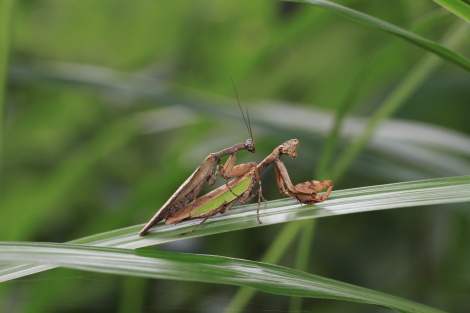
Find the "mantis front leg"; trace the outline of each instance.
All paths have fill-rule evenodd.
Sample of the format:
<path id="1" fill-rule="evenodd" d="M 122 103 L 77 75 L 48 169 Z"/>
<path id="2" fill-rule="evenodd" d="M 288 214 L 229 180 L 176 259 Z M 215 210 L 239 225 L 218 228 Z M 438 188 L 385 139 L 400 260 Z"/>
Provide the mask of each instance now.
<path id="1" fill-rule="evenodd" d="M 257 167 L 257 163 L 253 162 L 237 165 L 235 167 L 236 157 L 236 153 L 233 153 L 228 159 L 222 167 L 220 160 L 217 166 L 217 173 L 221 173 L 220 174 L 226 181 L 226 186 L 231 193 L 238 198 L 240 198 L 240 195 L 235 194 L 230 187 L 228 183 L 228 178 L 240 177 Z"/>
<path id="2" fill-rule="evenodd" d="M 223 166 L 222 166 L 220 161 L 219 161 L 217 173 L 220 173 L 220 176 L 227 180 L 227 179 L 242 176 L 249 172 L 252 169 L 257 166 L 256 162 L 245 163 L 243 164 L 235 165 L 236 159 L 236 152 L 229 157 Z"/>
<path id="3" fill-rule="evenodd" d="M 275 160 L 276 166 L 276 176 L 279 189 L 282 194 L 295 198 L 302 203 L 308 204 L 312 204 L 322 202 L 326 200 L 329 196 L 334 186 L 332 180 L 318 181 L 313 180 L 302 183 L 300 183 L 295 186 L 293 186 L 284 163 L 279 159 Z M 318 194 L 318 192 L 328 187 L 327 191 L 323 194 Z"/>

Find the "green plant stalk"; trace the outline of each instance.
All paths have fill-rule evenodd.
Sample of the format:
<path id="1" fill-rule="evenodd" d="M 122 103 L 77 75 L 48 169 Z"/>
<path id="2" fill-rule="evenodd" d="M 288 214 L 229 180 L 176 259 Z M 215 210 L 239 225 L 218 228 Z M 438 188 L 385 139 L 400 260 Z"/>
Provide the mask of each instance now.
<path id="1" fill-rule="evenodd" d="M 374 57 L 366 61 L 367 64 L 363 64 L 360 69 L 356 74 L 355 77 L 348 87 L 346 94 L 339 108 L 336 110 L 333 125 L 322 149 L 320 157 L 317 164 L 315 176 L 317 180 L 323 180 L 330 179 L 331 176 L 326 176 L 329 174 L 332 161 L 334 157 L 334 153 L 339 140 L 342 124 L 348 113 L 354 105 L 354 99 L 357 95 L 359 89 L 358 85 L 363 81 L 362 76 L 366 74 L 370 69 L 371 64 L 376 62 L 377 57 Z"/>
<path id="2" fill-rule="evenodd" d="M 338 181 L 341 177 L 352 164 L 359 154 L 365 147 L 380 125 L 389 117 L 400 108 L 411 95 L 425 80 L 437 66 L 441 64 L 442 60 L 434 55 L 428 55 L 415 66 L 399 84 L 373 115 L 366 126 L 364 130 L 357 140 L 351 143 L 346 149 L 343 154 L 335 164 L 331 180 Z M 445 36 L 444 45 L 454 47 L 467 38 L 468 24 L 461 22 L 449 30 Z"/>
<path id="3" fill-rule="evenodd" d="M 3 132 L 4 124 L 3 126 L 6 98 L 6 91 L 7 73 L 9 56 L 11 37 L 11 23 L 13 12 L 14 0 L 0 0 L 0 193 L 1 191 L 1 176 L 2 160 Z M 8 289 L 3 286 L 0 289 L 0 300 Z"/>
<path id="4" fill-rule="evenodd" d="M 0 162 L 1 160 L 1 146 L 3 134 L 3 126 L 5 106 L 6 96 L 6 88 L 7 74 L 9 55 L 11 38 L 11 23 L 13 12 L 14 4 L 14 0 L 0 0 L 0 68 Z"/>
<path id="5" fill-rule="evenodd" d="M 312 245 L 314 237 L 314 233 L 316 224 L 316 220 L 306 220 L 294 223 L 301 227 L 301 234 L 297 250 L 295 269 L 305 272 L 308 272 L 308 268 L 310 252 Z M 289 312 L 302 312 L 302 304 L 303 298 L 299 297 L 291 297 L 290 302 L 289 308 Z"/>
<path id="6" fill-rule="evenodd" d="M 273 264 L 277 263 L 282 256 L 284 251 L 289 247 L 291 243 L 297 235 L 300 229 L 298 223 L 290 223 L 284 227 L 273 243 L 263 257 L 261 262 Z M 230 302 L 228 306 L 224 310 L 225 313 L 236 313 L 241 312 L 253 296 L 257 290 L 247 287 L 241 287 L 237 292 Z"/>
<path id="7" fill-rule="evenodd" d="M 121 295 L 119 298 L 119 306 L 118 313 L 134 313 L 136 308 L 143 308 L 144 300 L 146 292 L 147 282 L 148 280 L 137 277 L 124 277 L 121 283 Z"/>

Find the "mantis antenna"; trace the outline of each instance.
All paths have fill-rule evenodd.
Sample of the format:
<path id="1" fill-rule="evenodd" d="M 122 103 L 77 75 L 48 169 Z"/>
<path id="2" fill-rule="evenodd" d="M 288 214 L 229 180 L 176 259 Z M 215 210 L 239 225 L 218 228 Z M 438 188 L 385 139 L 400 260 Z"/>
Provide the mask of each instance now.
<path id="1" fill-rule="evenodd" d="M 242 109 L 237 91 L 235 85 L 233 78 L 232 76 L 231 79 L 232 84 L 240 110 L 246 126 L 249 133 L 251 139 L 253 140 L 253 138 L 251 126 L 248 111 L 248 107 L 246 110 L 246 118 Z"/>

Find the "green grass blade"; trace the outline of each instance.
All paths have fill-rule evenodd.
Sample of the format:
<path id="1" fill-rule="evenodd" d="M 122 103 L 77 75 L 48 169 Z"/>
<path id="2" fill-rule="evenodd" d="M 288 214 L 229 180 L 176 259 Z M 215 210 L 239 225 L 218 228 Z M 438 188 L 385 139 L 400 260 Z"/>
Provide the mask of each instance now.
<path id="1" fill-rule="evenodd" d="M 45 243 L 27 243 L 5 242 L 0 244 L 0 262 L 32 262 L 36 264 L 47 263 L 52 265 L 103 273 L 175 280 L 206 282 L 251 287 L 265 292 L 288 296 L 332 299 L 371 304 L 387 307 L 398 312 L 442 312 L 442 311 L 403 299 L 364 288 L 284 267 L 263 263 L 217 256 L 187 254 L 159 251 L 136 251 L 125 249 L 98 247 L 80 245 Z"/>
<path id="2" fill-rule="evenodd" d="M 298 220 L 372 211 L 387 209 L 413 207 L 417 206 L 450 203 L 466 202 L 470 201 L 470 176 L 453 177 L 373 186 L 334 191 L 328 201 L 315 205 L 301 205 L 293 199 L 286 199 L 269 202 L 261 206 L 260 215 L 263 224 L 258 224 L 256 217 L 257 204 L 241 206 L 233 209 L 226 214 L 213 217 L 195 232 L 182 237 L 178 234 L 193 229 L 200 221 L 190 221 L 175 225 L 159 225 L 153 228 L 147 236 L 141 237 L 137 235 L 144 224 L 136 225 L 75 240 L 70 243 L 133 249 L 167 242 L 249 228 L 258 227 Z M 26 265 L 6 266 L 0 269 L 0 282 L 5 281 L 43 271 L 52 267 L 44 265 L 36 266 L 25 264 Z"/>
<path id="3" fill-rule="evenodd" d="M 458 16 L 470 22 L 470 4 L 468 1 L 462 0 L 433 0 Z"/>
<path id="4" fill-rule="evenodd" d="M 422 48 L 439 56 L 440 57 L 449 61 L 470 72 L 470 60 L 467 59 L 451 50 L 437 43 L 415 34 L 388 22 L 338 4 L 329 1 L 321 0 L 288 0 L 294 2 L 306 2 L 323 8 L 352 20 L 400 37 Z"/>

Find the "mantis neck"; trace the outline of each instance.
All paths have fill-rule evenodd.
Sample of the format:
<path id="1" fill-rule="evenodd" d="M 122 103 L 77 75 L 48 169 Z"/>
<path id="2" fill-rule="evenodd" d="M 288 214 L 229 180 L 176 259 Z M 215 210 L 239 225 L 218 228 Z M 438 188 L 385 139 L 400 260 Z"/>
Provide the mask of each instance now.
<path id="1" fill-rule="evenodd" d="M 274 163 L 280 156 L 279 148 L 275 148 L 272 153 L 269 155 L 261 162 L 257 165 L 258 171 L 261 172 L 269 165 L 272 163 Z"/>

